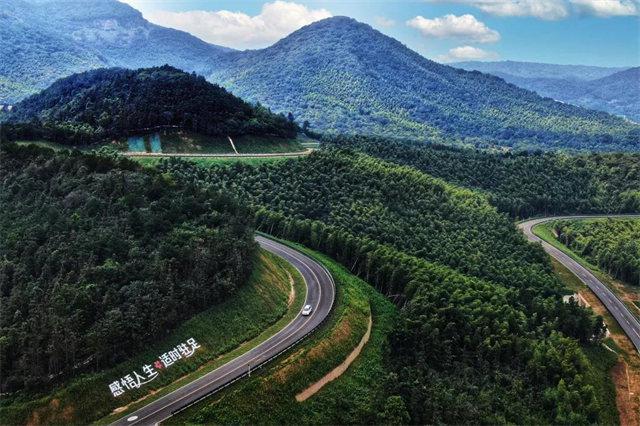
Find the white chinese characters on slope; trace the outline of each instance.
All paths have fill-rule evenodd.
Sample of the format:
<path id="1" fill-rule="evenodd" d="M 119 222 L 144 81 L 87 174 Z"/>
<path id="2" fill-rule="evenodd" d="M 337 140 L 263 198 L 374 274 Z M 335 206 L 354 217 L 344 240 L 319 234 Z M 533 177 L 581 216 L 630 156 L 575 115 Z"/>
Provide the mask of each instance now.
<path id="1" fill-rule="evenodd" d="M 160 355 L 158 360 L 154 361 L 152 365 L 144 365 L 142 368 L 143 375 L 135 371 L 113 382 L 109 385 L 109 389 L 114 397 L 117 397 L 129 390 L 137 389 L 150 382 L 159 376 L 158 370 L 164 369 L 172 365 L 177 361 L 183 358 L 190 358 L 200 346 L 194 338 L 190 338 L 185 343 L 181 343 L 171 350 Z"/>

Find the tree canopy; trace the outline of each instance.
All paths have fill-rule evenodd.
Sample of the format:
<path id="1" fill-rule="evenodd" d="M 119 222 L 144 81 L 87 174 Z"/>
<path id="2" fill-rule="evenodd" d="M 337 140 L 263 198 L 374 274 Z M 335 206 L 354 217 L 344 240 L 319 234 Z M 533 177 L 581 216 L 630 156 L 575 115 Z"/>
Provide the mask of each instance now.
<path id="1" fill-rule="evenodd" d="M 3 313 L 0 317 L 0 340 L 1 387 L 3 392 L 24 388 L 40 388 L 61 375 L 106 367 L 134 353 L 151 340 L 167 334 L 174 327 L 194 314 L 230 296 L 246 279 L 251 270 L 255 249 L 252 214 L 227 194 L 175 182 L 171 176 L 146 169 L 126 160 L 114 160 L 100 156 L 7 145 L 0 150 L 0 242 L 0 303 Z"/>
<path id="2" fill-rule="evenodd" d="M 218 86 L 207 82 L 203 77 L 183 72 L 169 66 L 134 70 L 116 68 L 96 70 L 73 75 L 56 82 L 47 89 L 17 104 L 9 117 L 5 137 L 12 139 L 27 139 L 42 138 L 66 144 L 82 144 L 146 132 L 153 128 L 166 126 L 177 127 L 207 135 L 218 136 L 256 135 L 260 136 L 295 137 L 297 130 L 296 125 L 283 116 L 274 114 L 260 105 L 252 106 Z"/>

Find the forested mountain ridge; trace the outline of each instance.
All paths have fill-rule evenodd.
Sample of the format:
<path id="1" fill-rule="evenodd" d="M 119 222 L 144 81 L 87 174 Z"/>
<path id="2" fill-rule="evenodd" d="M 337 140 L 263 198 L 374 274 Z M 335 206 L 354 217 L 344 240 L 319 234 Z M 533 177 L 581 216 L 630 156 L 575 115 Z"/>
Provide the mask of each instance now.
<path id="1" fill-rule="evenodd" d="M 93 142 L 107 138 L 117 138 L 158 126 L 176 126 L 203 134 L 216 136 L 265 135 L 280 137 L 295 137 L 297 132 L 296 125 L 281 115 L 276 115 L 261 106 L 252 106 L 218 86 L 207 82 L 204 78 L 178 70 L 169 66 L 135 70 L 120 69 L 100 69 L 74 75 L 56 82 L 49 88 L 18 103 L 8 117 L 4 132 L 9 139 L 31 138 L 44 138 L 66 144 L 79 144 Z"/>
<path id="2" fill-rule="evenodd" d="M 218 55 L 230 49 L 209 44 L 185 32 L 154 25 L 143 18 L 141 13 L 125 3 L 114 0 L 3 0 L 0 6 L 0 57 L 4 58 L 0 65 L 0 104 L 15 103 L 27 96 L 45 88 L 58 79 L 79 72 L 102 67 L 117 67 L 135 68 L 159 66 L 167 63 L 189 72 L 205 73 Z"/>
<path id="3" fill-rule="evenodd" d="M 258 229 L 324 251 L 393 300 L 401 310 L 401 317 L 394 329 L 385 362 L 389 372 L 372 401 L 395 399 L 414 424 L 516 423 L 596 423 L 604 400 L 594 390 L 589 371 L 592 367 L 577 342 L 589 346 L 602 337 L 602 321 L 576 304 L 562 304 L 560 283 L 553 277 L 548 259 L 541 248 L 528 244 L 507 216 L 497 213 L 482 194 L 458 188 L 409 167 L 398 166 L 348 151 L 327 150 L 299 160 L 257 166 L 238 164 L 207 169 L 173 159 L 162 163 L 159 168 L 176 179 L 208 187 L 223 187 L 256 207 Z M 353 423 L 361 423 L 371 414 L 381 410 L 380 406 L 362 407 Z"/>
<path id="4" fill-rule="evenodd" d="M 571 155 L 560 153 L 497 153 L 479 150 L 382 138 L 355 136 L 346 137 L 325 138 L 324 146 L 359 151 L 377 158 L 412 167 L 460 186 L 484 192 L 499 210 L 518 218 L 525 218 L 538 215 L 605 213 L 640 213 L 640 153 L 611 153 Z"/>
<path id="5" fill-rule="evenodd" d="M 591 109 L 598 110 L 625 117 L 636 122 L 640 122 L 640 68 L 612 68 L 526 63 L 507 61 L 503 62 L 463 62 L 450 65 L 468 70 L 476 70 L 498 76 L 513 84 L 536 92 L 542 96 L 550 97 L 557 100 Z"/>
<path id="6" fill-rule="evenodd" d="M 630 67 L 607 67 L 576 65 L 563 65 L 543 63 L 511 61 L 508 60 L 504 61 L 493 61 L 489 62 L 473 61 L 455 62 L 450 65 L 468 70 L 476 70 L 485 73 L 497 75 L 504 74 L 524 78 L 542 78 L 590 81 L 609 76 L 621 71 L 628 69 Z"/>
<path id="7" fill-rule="evenodd" d="M 208 44 L 186 33 L 149 24 L 137 10 L 115 0 L 7 0 L 11 7 L 20 9 L 1 31 L 6 36 L 0 43 L 5 60 L 0 66 L 0 92 L 6 94 L 2 102 L 13 101 L 48 85 L 57 77 L 80 70 L 108 66 L 135 68 L 166 64 L 191 72 L 195 71 L 251 102 L 260 102 L 277 112 L 292 113 L 299 123 L 308 122 L 314 130 L 331 133 L 386 135 L 421 140 L 429 138 L 449 139 L 479 146 L 496 145 L 521 148 L 604 150 L 637 150 L 640 137 L 640 126 L 605 114 L 555 102 L 506 83 L 501 79 L 479 73 L 466 72 L 431 61 L 367 25 L 345 17 L 329 18 L 304 27 L 266 49 L 238 52 Z M 34 42 L 38 38 L 51 38 L 58 50 L 54 55 L 48 45 Z M 41 66 L 47 55 L 61 58 L 60 65 Z"/>
<path id="8" fill-rule="evenodd" d="M 534 93 L 506 83 L 501 79 L 486 74 L 465 71 L 433 62 L 368 26 L 346 17 L 335 17 L 316 22 L 297 31 L 268 48 L 262 50 L 227 53 L 209 78 L 249 100 L 262 102 L 277 111 L 292 111 L 298 121 L 308 120 L 313 128 L 332 133 L 385 135 L 413 139 L 440 138 L 460 138 L 476 144 L 483 143 L 523 147 L 594 149 L 638 149 L 640 127 L 604 113 L 587 110 L 540 97 Z"/>
<path id="9" fill-rule="evenodd" d="M 89 69 L 105 66 L 105 59 L 96 52 L 78 45 L 68 36 L 55 32 L 50 25 L 40 25 L 33 16 L 32 4 L 22 0 L 6 0 L 0 6 L 0 63 L 0 104 L 12 104 L 46 87 L 58 78 Z"/>
<path id="10" fill-rule="evenodd" d="M 133 354 L 152 340 L 165 335 L 184 320 L 233 294 L 251 272 L 256 246 L 253 239 L 253 221 L 250 211 L 227 194 L 180 184 L 154 170 L 145 169 L 133 162 L 71 152 L 55 153 L 51 150 L 6 144 L 0 148 L 0 242 L 0 303 L 3 313 L 0 317 L 0 360 L 2 367 L 0 386 L 4 393 L 23 388 L 38 389 L 60 374 L 70 373 L 80 365 L 100 370 Z"/>

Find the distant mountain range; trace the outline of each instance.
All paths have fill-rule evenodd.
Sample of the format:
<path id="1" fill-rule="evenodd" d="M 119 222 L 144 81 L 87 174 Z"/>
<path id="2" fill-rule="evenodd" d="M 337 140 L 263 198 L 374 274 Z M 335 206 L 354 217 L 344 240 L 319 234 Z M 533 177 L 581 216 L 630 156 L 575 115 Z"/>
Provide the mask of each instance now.
<path id="1" fill-rule="evenodd" d="M 421 140 L 462 142 L 478 146 L 495 145 L 526 148 L 639 149 L 640 127 L 610 115 L 545 99 L 490 75 L 460 70 L 431 61 L 367 25 L 345 17 L 330 18 L 304 27 L 266 49 L 239 52 L 206 43 L 186 33 L 157 26 L 146 21 L 137 10 L 114 0 L 4 0 L 0 14 L 1 33 L 0 54 L 9 60 L 0 63 L 0 103 L 13 102 L 48 85 L 58 77 L 83 69 L 111 66 L 134 68 L 168 64 L 190 72 L 195 71 L 249 101 L 262 103 L 276 112 L 292 113 L 299 123 L 308 121 L 312 129 L 332 133 L 362 133 Z"/>
<path id="2" fill-rule="evenodd" d="M 599 110 L 626 117 L 636 122 L 640 122 L 640 67 L 630 68 L 618 68 L 596 67 L 576 65 L 559 65 L 510 61 L 492 62 L 471 62 L 455 63 L 451 65 L 467 70 L 475 70 L 495 75 L 513 84 L 536 92 L 540 95 L 587 108 Z"/>
<path id="3" fill-rule="evenodd" d="M 0 104 L 12 104 L 27 96 L 47 87 L 56 80 L 74 73 L 96 68 L 116 66 L 130 68 L 138 68 L 169 64 L 184 70 L 206 74 L 218 55 L 233 49 L 211 45 L 185 32 L 154 25 L 145 20 L 140 12 L 125 4 L 115 0 L 2 0 L 0 6 Z"/>

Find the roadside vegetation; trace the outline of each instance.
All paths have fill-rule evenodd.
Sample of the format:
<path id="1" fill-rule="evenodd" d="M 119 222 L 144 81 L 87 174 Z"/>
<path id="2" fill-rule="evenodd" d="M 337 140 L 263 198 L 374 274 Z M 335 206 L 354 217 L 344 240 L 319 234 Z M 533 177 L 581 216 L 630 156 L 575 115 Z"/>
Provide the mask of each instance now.
<path id="1" fill-rule="evenodd" d="M 0 418 L 2 424 L 59 424 L 84 423 L 106 417 L 101 423 L 113 421 L 153 399 L 158 398 L 195 378 L 205 374 L 255 346 L 277 332 L 298 313 L 306 297 L 306 288 L 300 274 L 283 259 L 261 250 L 249 281 L 230 299 L 214 306 L 188 320 L 167 336 L 159 336 L 158 341 L 150 343 L 145 349 L 126 361 L 113 368 L 96 373 L 87 373 L 77 378 L 66 381 L 47 393 L 21 393 L 4 398 L 0 406 Z M 160 354 L 193 337 L 201 346 L 192 357 L 180 360 L 170 367 L 163 370 L 159 377 L 140 389 L 129 391 L 114 399 L 108 385 L 114 380 L 128 374 L 155 359 Z"/>
<path id="2" fill-rule="evenodd" d="M 589 270 L 615 294 L 620 298 L 627 307 L 631 313 L 640 319 L 640 308 L 636 302 L 640 302 L 640 287 L 627 283 L 615 278 L 603 268 L 592 262 L 586 257 L 584 257 L 577 252 L 568 247 L 559 240 L 556 228 L 556 221 L 539 224 L 533 228 L 533 232 L 539 237 L 543 239 L 568 255 L 573 259 Z M 614 236 L 607 236 L 604 238 L 617 238 Z"/>
<path id="3" fill-rule="evenodd" d="M 558 240 L 575 252 L 615 277 L 633 286 L 640 286 L 640 219 L 623 219 L 615 218 L 609 219 L 571 220 L 554 222 L 553 229 Z"/>
<path id="4" fill-rule="evenodd" d="M 218 166 L 240 164 L 244 164 L 254 166 L 258 166 L 262 164 L 285 162 L 293 159 L 296 157 L 230 157 L 226 158 L 206 157 L 180 157 L 180 160 L 194 164 L 201 167 Z M 154 168 L 166 160 L 166 158 L 158 157 L 130 157 L 130 159 L 144 166 Z"/>
<path id="5" fill-rule="evenodd" d="M 363 281 L 352 275 L 348 270 L 329 258 L 299 245 L 292 246 L 321 262 L 330 272 L 336 281 L 337 293 L 334 309 L 328 321 L 308 339 L 252 375 L 171 418 L 170 424 L 198 424 L 205 423 L 228 424 L 332 424 L 377 423 L 397 420 L 391 417 L 385 419 L 379 411 L 381 406 L 385 406 L 383 383 L 386 375 L 384 360 L 389 350 L 388 339 L 398 314 L 395 306 Z M 369 342 L 348 369 L 340 376 L 304 402 L 297 402 L 295 396 L 341 363 L 357 345 L 366 331 L 370 314 L 373 320 L 373 326 Z"/>

